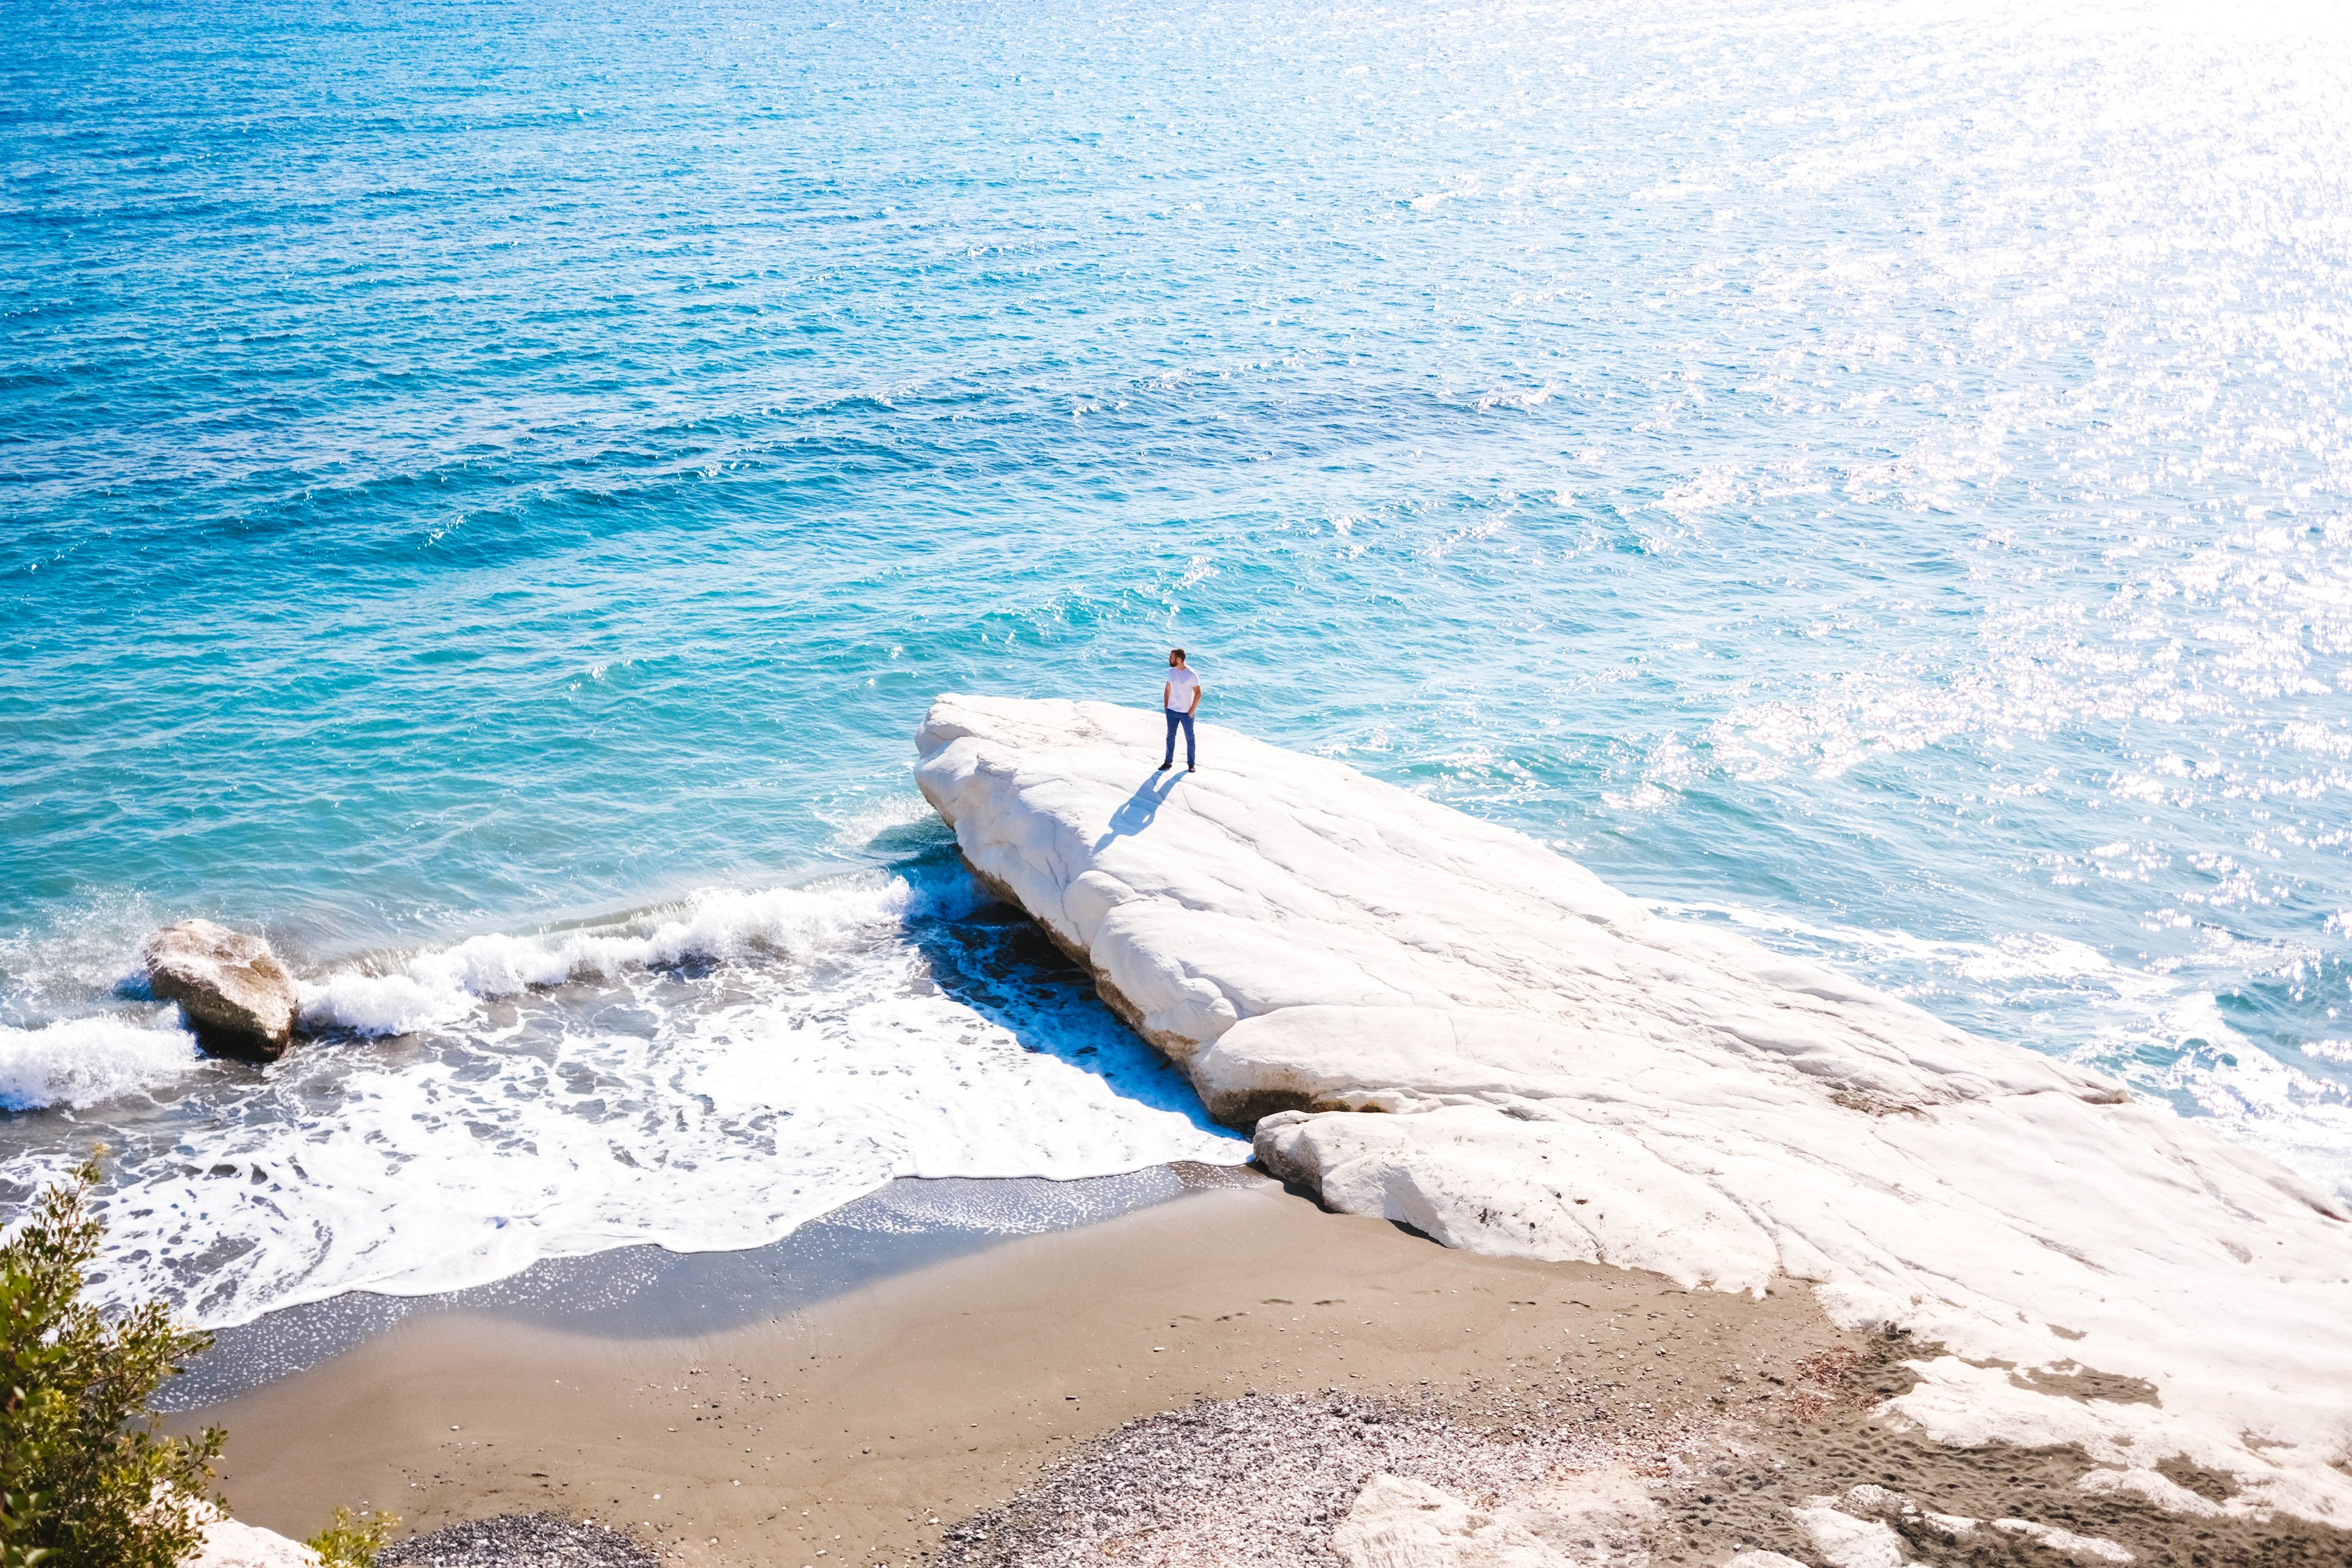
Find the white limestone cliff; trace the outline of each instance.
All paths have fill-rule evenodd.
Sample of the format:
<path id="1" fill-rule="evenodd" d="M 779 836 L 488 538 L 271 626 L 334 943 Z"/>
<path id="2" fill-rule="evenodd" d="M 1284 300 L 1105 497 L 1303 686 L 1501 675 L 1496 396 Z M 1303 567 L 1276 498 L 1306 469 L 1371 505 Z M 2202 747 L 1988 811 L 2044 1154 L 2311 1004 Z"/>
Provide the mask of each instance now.
<path id="1" fill-rule="evenodd" d="M 1324 761 L 1204 727 L 1202 773 L 1158 773 L 1158 716 L 1107 705 L 942 696 L 919 732 L 919 782 L 977 873 L 1091 969 L 1107 1001 L 1187 1072 L 1213 1115 L 1255 1130 L 1259 1159 L 1343 1211 L 1386 1216 L 1470 1250 L 1651 1268 L 1687 1284 L 1759 1292 L 1779 1277 L 1809 1281 L 1836 1321 L 1906 1330 L 1946 1351 L 1916 1363 L 1920 1383 L 1890 1411 L 1947 1443 L 2079 1443 L 2101 1466 L 2093 1483 L 2163 1500 L 2182 1491 L 2153 1468 L 2172 1454 L 2239 1479 L 2231 1510 L 2273 1508 L 2352 1526 L 2352 1216 L 2332 1194 L 2086 1070 L 1964 1032 L 1845 977 L 1719 930 L 1659 918 L 1545 846 Z"/>

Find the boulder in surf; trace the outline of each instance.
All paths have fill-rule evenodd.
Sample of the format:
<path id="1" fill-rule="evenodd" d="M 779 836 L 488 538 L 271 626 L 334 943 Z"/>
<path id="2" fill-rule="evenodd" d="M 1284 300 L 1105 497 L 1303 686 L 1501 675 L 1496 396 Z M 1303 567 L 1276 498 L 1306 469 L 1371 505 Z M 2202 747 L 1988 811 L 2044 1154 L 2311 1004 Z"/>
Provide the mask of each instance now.
<path id="1" fill-rule="evenodd" d="M 194 1554 L 183 1560 L 180 1568 L 320 1568 L 321 1559 L 318 1552 L 301 1543 L 265 1529 L 215 1514 L 205 1529 L 204 1535 Z"/>
<path id="2" fill-rule="evenodd" d="M 209 1053 L 267 1062 L 278 1058 L 290 1045 L 300 1002 L 295 981 L 263 939 L 196 918 L 155 931 L 142 948 L 150 986 L 156 998 L 177 1004 L 200 1045 Z"/>

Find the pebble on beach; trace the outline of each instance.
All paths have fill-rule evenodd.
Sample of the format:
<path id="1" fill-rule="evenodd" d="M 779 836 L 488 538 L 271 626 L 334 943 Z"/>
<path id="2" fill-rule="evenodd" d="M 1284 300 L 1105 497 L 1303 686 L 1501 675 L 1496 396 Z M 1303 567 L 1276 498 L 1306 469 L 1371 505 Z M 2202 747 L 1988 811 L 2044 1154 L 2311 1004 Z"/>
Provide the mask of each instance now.
<path id="1" fill-rule="evenodd" d="M 626 1534 L 600 1525 L 572 1521 L 546 1513 L 509 1514 L 449 1525 L 386 1547 L 375 1559 L 382 1568 L 656 1568 L 658 1560 L 651 1551 Z"/>

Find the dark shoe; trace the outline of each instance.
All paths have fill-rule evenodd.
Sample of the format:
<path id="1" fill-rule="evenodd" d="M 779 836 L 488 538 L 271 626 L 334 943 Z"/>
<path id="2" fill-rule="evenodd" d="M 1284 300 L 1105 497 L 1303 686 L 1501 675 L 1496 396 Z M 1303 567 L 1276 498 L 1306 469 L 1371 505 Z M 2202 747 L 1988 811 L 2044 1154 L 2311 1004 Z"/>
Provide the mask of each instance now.
<path id="1" fill-rule="evenodd" d="M 1197 764 L 1188 764 L 1186 771 L 1189 773 L 1198 771 Z"/>
<path id="2" fill-rule="evenodd" d="M 1168 763 L 1162 763 L 1156 771 L 1170 771 L 1171 764 Z"/>

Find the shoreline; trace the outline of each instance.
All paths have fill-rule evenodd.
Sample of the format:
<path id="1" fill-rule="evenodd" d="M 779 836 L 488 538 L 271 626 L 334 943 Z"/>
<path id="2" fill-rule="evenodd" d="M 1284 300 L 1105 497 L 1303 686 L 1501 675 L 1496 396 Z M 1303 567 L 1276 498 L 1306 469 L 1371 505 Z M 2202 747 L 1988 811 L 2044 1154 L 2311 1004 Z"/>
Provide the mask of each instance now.
<path id="1" fill-rule="evenodd" d="M 235 1399 L 352 1352 L 403 1323 L 455 1314 L 509 1319 L 593 1336 L 638 1340 L 723 1331 L 815 1304 L 887 1279 L 1029 1236 L 1083 1226 L 1215 1187 L 1265 1179 L 1246 1168 L 1180 1162 L 1101 1177 L 898 1177 L 766 1245 L 732 1250 L 679 1251 L 644 1242 L 569 1258 L 541 1258 L 505 1279 L 453 1291 L 403 1296 L 362 1290 L 273 1310 L 247 1322 L 214 1329 L 215 1347 L 161 1391 L 155 1407 L 169 1413 L 191 1411 Z"/>
<path id="2" fill-rule="evenodd" d="M 459 1520 L 537 1509 L 621 1526 L 683 1563 L 778 1563 L 804 1546 L 807 1562 L 905 1563 L 937 1547 L 944 1526 L 1002 1501 L 1085 1438 L 1196 1400 L 1342 1387 L 1386 1395 L 1465 1385 L 1563 1353 L 1564 1325 L 1535 1305 L 1558 1301 L 1581 1321 L 1675 1303 L 1746 1362 L 1783 1359 L 1791 1344 L 1827 1349 L 1842 1341 L 1802 1291 L 1750 1301 L 1600 1266 L 1543 1264 L 1448 1250 L 1384 1221 L 1327 1214 L 1308 1199 L 1264 1182 L 1196 1193 L 1082 1227 L 1011 1240 L 761 1321 L 708 1332 L 614 1338 L 484 1311 L 448 1311 L 405 1320 L 326 1363 L 171 1418 L 175 1430 L 217 1422 L 231 1433 L 221 1480 L 239 1519 L 299 1537 L 340 1503 L 391 1510 L 418 1531 Z M 1696 1368 L 1636 1332 L 1623 1404 L 1675 1406 L 1675 1377 L 1699 1401 Z"/>
<path id="3" fill-rule="evenodd" d="M 1498 1443 L 1539 1442 L 1546 1463 L 1611 1460 L 1661 1499 L 1653 1563 L 1723 1563 L 1738 1545 L 1801 1550 L 1790 1510 L 1861 1483 L 1910 1489 L 1939 1513 L 2026 1517 L 2126 1542 L 2145 1559 L 2175 1531 L 2243 1547 L 2231 1563 L 2337 1561 L 2352 1539 L 2295 1521 L 2182 1520 L 2132 1499 L 2088 1498 L 2071 1484 L 2089 1465 L 2065 1450 L 1945 1449 L 1874 1421 L 1865 1407 L 1907 1385 L 1906 1342 L 1833 1328 L 1807 1287 L 1782 1279 L 1761 1297 L 1695 1289 L 1617 1267 L 1488 1257 L 1444 1247 L 1388 1221 L 1328 1213 L 1298 1193 L 1265 1181 L 1203 1190 L 1080 1227 L 1021 1237 L 714 1332 L 603 1336 L 513 1315 L 459 1310 L 413 1318 L 326 1363 L 172 1419 L 176 1429 L 216 1421 L 231 1433 L 221 1479 L 240 1520 L 300 1536 L 341 1503 L 392 1510 L 418 1533 L 457 1521 L 533 1510 L 622 1529 L 672 1563 L 720 1566 L 1095 1562 L 1066 1494 L 1091 1487 L 1127 1510 L 1150 1504 L 1171 1452 L 1201 1464 L 1254 1451 L 1326 1469 L 1312 1481 L 1344 1505 L 1365 1479 L 1336 1464 L 1486 1475 Z M 1183 1503 L 1190 1528 L 1213 1531 L 1250 1522 L 1246 1476 L 1229 1480 L 1230 1507 Z M 1162 1539 L 1151 1561 L 1214 1563 L 1214 1553 Z M 1385 1413 L 1386 1458 L 1362 1457 L 1369 1412 Z M 1265 1506 L 1295 1513 L 1304 1480 Z"/>

